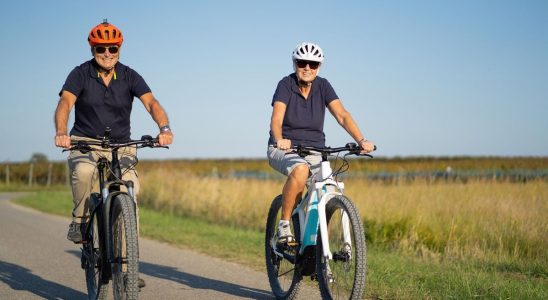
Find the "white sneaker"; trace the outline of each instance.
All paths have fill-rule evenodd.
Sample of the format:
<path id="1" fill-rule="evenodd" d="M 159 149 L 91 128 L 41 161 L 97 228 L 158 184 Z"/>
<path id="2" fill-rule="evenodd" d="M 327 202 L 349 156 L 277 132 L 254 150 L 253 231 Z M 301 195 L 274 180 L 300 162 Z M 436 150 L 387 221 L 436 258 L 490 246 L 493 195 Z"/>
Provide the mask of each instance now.
<path id="1" fill-rule="evenodd" d="M 276 244 L 286 244 L 293 243 L 295 240 L 294 236 L 291 231 L 290 225 L 286 223 L 287 224 L 281 224 L 278 226 L 277 235 L 277 240 Z"/>

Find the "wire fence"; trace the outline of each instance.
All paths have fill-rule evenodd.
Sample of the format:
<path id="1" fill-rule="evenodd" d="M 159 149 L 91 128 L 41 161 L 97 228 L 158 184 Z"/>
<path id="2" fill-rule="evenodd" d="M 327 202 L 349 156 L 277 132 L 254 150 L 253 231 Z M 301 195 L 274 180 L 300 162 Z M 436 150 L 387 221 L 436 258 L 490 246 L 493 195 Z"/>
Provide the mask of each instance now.
<path id="1" fill-rule="evenodd" d="M 37 186 L 46 186 L 48 187 L 53 185 L 68 184 L 69 180 L 69 172 L 67 163 L 49 162 L 13 163 L 6 162 L 1 164 L 0 165 L 0 180 L 5 186 L 18 185 L 26 185 L 30 187 Z"/>
<path id="2" fill-rule="evenodd" d="M 514 169 L 456 170 L 449 167 L 445 171 L 434 170 L 412 171 L 385 171 L 351 170 L 341 175 L 339 179 L 343 180 L 347 178 L 378 182 L 389 184 L 398 184 L 408 182 L 424 181 L 429 183 L 444 182 L 455 182 L 466 183 L 470 181 L 487 181 L 524 182 L 536 180 L 548 181 L 548 169 L 526 169 L 518 168 Z M 20 162 L 16 163 L 6 162 L 0 164 L 0 185 L 9 186 L 18 186 L 25 185 L 30 187 L 37 186 L 69 185 L 69 171 L 67 162 Z M 234 178 L 247 178 L 263 180 L 284 180 L 284 176 L 274 171 L 231 169 L 220 171 L 215 166 L 210 172 L 203 170 L 195 175 L 199 177 Z M 145 165 L 144 169 L 161 168 L 161 165 Z"/>

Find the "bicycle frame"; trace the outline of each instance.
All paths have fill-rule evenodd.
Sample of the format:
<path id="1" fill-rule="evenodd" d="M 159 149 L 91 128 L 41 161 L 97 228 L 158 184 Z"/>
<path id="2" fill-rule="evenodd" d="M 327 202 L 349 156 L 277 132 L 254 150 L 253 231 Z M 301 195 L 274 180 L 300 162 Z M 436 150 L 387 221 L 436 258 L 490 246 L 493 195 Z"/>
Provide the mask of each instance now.
<path id="1" fill-rule="evenodd" d="M 322 160 L 319 173 L 322 177 L 319 179 L 313 177 L 309 178 L 308 189 L 306 194 L 292 213 L 293 218 L 296 214 L 299 220 L 305 222 L 299 222 L 300 230 L 300 242 L 299 255 L 302 255 L 307 247 L 315 247 L 317 244 L 317 232 L 319 226 L 321 234 L 323 255 L 330 260 L 333 258 L 329 243 L 325 208 L 328 201 L 333 197 L 344 193 L 344 182 L 334 180 L 330 163 L 327 159 L 327 156 L 322 156 Z M 342 221 L 344 242 L 352 246 L 349 222 L 348 216 L 343 211 Z M 291 260 L 291 258 L 274 249 L 274 252 Z"/>
<path id="2" fill-rule="evenodd" d="M 106 158 L 101 158 L 98 163 L 99 177 L 99 185 L 101 190 L 102 202 L 102 206 L 104 210 L 103 218 L 102 222 L 106 238 L 112 236 L 111 228 L 109 225 L 110 220 L 108 216 L 110 216 L 111 202 L 116 195 L 124 193 L 120 191 L 120 186 L 125 185 L 128 191 L 127 193 L 133 201 L 134 198 L 133 181 L 125 181 L 121 180 L 122 175 L 121 173 L 121 169 L 118 157 L 118 149 L 114 148 L 112 151 L 112 159 L 110 163 L 110 168 L 112 173 L 108 176 L 107 181 L 105 181 L 104 170 L 109 164 Z M 107 257 L 106 258 L 109 263 L 114 262 L 114 254 L 111 239 L 105 238 L 104 240 Z"/>
<path id="3" fill-rule="evenodd" d="M 103 257 L 107 263 L 115 262 L 112 244 L 110 237 L 112 234 L 109 224 L 110 220 L 110 212 L 112 200 L 115 196 L 125 193 L 120 191 L 120 186 L 123 185 L 127 187 L 129 198 L 134 199 L 133 181 L 121 181 L 121 169 L 118 156 L 118 148 L 112 149 L 112 159 L 110 163 L 103 157 L 99 159 L 97 166 L 99 181 L 100 195 L 100 199 L 95 199 L 96 195 L 90 195 L 90 199 L 93 204 L 90 214 L 90 220 L 85 231 L 89 233 L 93 218 L 97 218 L 101 228 L 99 231 L 105 233 L 99 236 L 100 240 L 100 247 L 106 251 L 102 251 Z M 105 168 L 111 169 L 111 173 L 105 182 Z M 107 278 L 111 278 L 110 268 L 105 268 L 103 272 L 109 272 Z"/>
<path id="4" fill-rule="evenodd" d="M 306 195 L 293 212 L 292 215 L 298 214 L 299 220 L 304 220 L 304 222 L 299 222 L 301 235 L 299 253 L 302 255 L 306 247 L 317 245 L 317 237 L 318 227 L 320 228 L 324 258 L 333 259 L 329 244 L 325 206 L 332 197 L 344 194 L 344 183 L 333 180 L 331 165 L 326 156 L 322 156 L 319 174 L 322 178 L 310 178 L 309 188 Z M 348 217 L 345 212 L 342 218 L 345 242 L 351 245 L 351 241 L 348 222 Z"/>

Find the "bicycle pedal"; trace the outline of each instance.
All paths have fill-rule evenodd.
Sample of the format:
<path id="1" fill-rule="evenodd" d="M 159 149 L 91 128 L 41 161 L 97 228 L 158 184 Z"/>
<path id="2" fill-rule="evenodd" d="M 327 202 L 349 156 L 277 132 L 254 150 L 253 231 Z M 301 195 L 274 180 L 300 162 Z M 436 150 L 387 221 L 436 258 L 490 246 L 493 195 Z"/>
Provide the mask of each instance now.
<path id="1" fill-rule="evenodd" d="M 299 244 L 298 242 L 288 242 L 286 243 L 280 243 L 276 244 L 276 249 L 283 251 L 294 251 L 298 248 Z"/>
<path id="2" fill-rule="evenodd" d="M 287 245 L 289 247 L 296 247 L 300 244 L 299 243 L 295 241 L 293 242 L 288 242 Z"/>

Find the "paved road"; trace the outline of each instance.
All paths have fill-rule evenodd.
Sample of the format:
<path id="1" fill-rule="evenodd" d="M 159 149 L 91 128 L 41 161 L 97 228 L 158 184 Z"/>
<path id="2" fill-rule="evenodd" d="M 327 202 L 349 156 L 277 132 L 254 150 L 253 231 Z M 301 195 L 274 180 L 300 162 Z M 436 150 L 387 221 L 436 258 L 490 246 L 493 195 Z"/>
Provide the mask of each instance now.
<path id="1" fill-rule="evenodd" d="M 86 292 L 84 273 L 80 266 L 80 252 L 78 246 L 66 241 L 66 232 L 70 219 L 46 214 L 13 204 L 7 200 L 16 196 L 15 194 L 0 194 L 0 299 L 83 299 L 87 297 Z M 140 239 L 140 268 L 141 276 L 148 283 L 139 295 L 143 299 L 273 299 L 265 272 L 253 271 L 246 267 L 151 240 Z M 305 293 L 302 298 L 310 299 L 311 294 Z"/>

